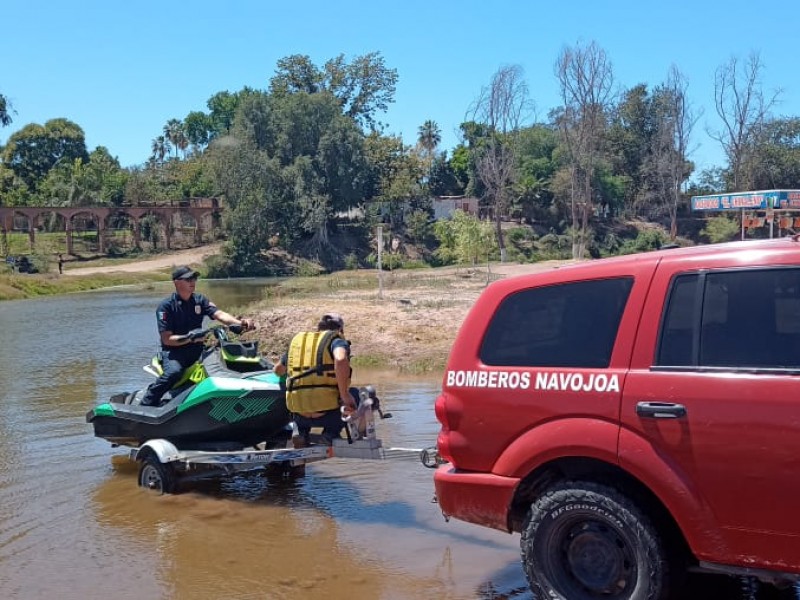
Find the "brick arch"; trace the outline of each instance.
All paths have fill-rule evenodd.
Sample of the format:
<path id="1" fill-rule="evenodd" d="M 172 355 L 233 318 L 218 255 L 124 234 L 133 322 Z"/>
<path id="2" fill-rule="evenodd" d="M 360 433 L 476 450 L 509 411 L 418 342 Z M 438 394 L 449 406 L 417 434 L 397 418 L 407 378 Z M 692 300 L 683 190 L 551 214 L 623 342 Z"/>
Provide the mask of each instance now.
<path id="1" fill-rule="evenodd" d="M 8 232 L 13 230 L 14 215 L 26 216 L 28 223 L 28 230 L 31 248 L 35 246 L 35 223 L 43 213 L 54 213 L 64 217 L 67 248 L 68 255 L 73 253 L 72 235 L 73 217 L 79 214 L 90 214 L 97 224 L 99 251 L 105 253 L 105 234 L 108 227 L 108 219 L 112 214 L 123 213 L 130 217 L 134 225 L 134 237 L 137 247 L 140 242 L 140 234 L 139 225 L 142 218 L 148 214 L 154 214 L 165 230 L 165 248 L 170 249 L 170 225 L 173 215 L 180 213 L 190 214 L 197 224 L 196 241 L 202 238 L 202 223 L 205 218 L 221 211 L 216 199 L 192 199 L 189 206 L 118 207 L 97 206 L 77 207 L 10 207 L 0 206 L 0 232 L 4 238 Z"/>

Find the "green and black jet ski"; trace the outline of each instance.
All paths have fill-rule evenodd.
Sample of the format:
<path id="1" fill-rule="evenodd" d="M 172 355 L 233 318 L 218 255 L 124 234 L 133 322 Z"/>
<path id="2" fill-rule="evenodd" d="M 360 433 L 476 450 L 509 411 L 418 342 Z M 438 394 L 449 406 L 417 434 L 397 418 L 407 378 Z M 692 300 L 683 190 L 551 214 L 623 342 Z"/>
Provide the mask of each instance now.
<path id="1" fill-rule="evenodd" d="M 179 449 L 238 450 L 264 442 L 269 446 L 285 442 L 289 437 L 291 416 L 286 406 L 284 386 L 272 370 L 273 365 L 258 354 L 258 342 L 230 341 L 223 326 L 191 331 L 187 336 L 196 340 L 212 332 L 216 344 L 205 348 L 199 361 L 186 370 L 181 379 L 164 397 L 160 406 L 142 406 L 140 402 L 145 390 L 117 394 L 87 413 L 85 420 L 93 425 L 95 436 L 105 439 L 115 445 L 138 447 L 148 440 L 160 438 L 168 440 Z M 157 377 L 161 371 L 160 354 L 144 369 Z"/>

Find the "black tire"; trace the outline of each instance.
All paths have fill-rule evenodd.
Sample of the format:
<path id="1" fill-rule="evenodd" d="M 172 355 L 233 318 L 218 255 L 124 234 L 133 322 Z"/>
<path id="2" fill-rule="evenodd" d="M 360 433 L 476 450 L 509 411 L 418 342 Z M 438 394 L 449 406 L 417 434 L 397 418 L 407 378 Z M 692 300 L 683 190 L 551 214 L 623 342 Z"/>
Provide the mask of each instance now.
<path id="1" fill-rule="evenodd" d="M 530 586 L 537 599 L 566 600 L 662 600 L 668 597 L 670 570 L 666 550 L 657 531 L 643 512 L 628 498 L 613 488 L 590 482 L 564 482 L 550 488 L 533 503 L 523 528 L 521 540 L 522 563 Z"/>
<path id="2" fill-rule="evenodd" d="M 173 465 L 169 463 L 162 463 L 158 458 L 156 454 L 151 452 L 146 455 L 142 460 L 138 476 L 138 483 L 141 487 L 155 491 L 161 494 L 171 494 L 175 492 L 177 488 L 177 476 Z"/>

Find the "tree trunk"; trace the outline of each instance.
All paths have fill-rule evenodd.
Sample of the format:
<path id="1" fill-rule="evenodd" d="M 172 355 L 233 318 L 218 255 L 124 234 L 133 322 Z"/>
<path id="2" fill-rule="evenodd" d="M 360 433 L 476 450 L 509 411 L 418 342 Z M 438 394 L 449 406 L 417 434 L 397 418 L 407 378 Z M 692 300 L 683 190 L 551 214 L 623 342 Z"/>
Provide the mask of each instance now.
<path id="1" fill-rule="evenodd" d="M 495 217 L 496 229 L 497 240 L 500 253 L 500 261 L 504 264 L 506 261 L 506 249 L 504 243 L 504 238 L 501 226 L 501 217 L 499 211 L 496 211 Z"/>

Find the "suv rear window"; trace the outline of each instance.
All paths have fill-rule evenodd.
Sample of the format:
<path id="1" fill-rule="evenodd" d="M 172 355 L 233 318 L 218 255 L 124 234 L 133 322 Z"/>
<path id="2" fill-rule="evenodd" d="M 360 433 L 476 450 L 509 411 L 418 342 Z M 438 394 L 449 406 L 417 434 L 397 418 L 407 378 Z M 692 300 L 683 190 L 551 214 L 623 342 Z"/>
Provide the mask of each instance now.
<path id="1" fill-rule="evenodd" d="M 633 283 L 632 277 L 584 281 L 523 290 L 510 295 L 502 301 L 489 325 L 480 350 L 480 359 L 484 364 L 495 366 L 608 368 L 621 317 Z"/>
<path id="2" fill-rule="evenodd" d="M 674 279 L 664 315 L 656 364 L 664 366 L 736 367 L 793 369 L 800 367 L 800 269 L 794 268 L 754 269 L 678 276 Z"/>

